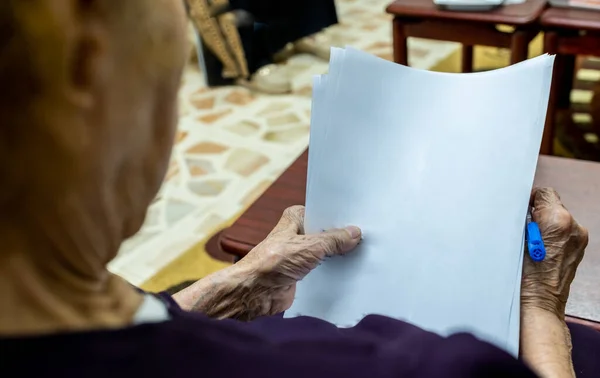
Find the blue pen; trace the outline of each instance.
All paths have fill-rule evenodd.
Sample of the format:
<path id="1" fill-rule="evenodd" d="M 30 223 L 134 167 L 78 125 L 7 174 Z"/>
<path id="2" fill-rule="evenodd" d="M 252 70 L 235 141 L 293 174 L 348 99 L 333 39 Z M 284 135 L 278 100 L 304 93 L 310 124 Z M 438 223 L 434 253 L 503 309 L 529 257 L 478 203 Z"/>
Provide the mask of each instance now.
<path id="1" fill-rule="evenodd" d="M 526 224 L 526 238 L 528 251 L 530 256 L 533 261 L 538 262 L 543 261 L 546 255 L 546 253 L 541 233 L 538 224 L 534 222 L 532 218 L 531 207 L 530 206 L 527 213 Z"/>

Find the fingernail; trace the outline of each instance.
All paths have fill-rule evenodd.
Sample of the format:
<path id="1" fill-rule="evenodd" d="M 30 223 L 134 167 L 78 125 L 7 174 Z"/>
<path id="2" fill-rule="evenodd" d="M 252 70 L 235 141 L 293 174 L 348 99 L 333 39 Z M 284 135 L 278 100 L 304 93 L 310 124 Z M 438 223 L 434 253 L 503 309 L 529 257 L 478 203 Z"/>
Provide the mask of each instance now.
<path id="1" fill-rule="evenodd" d="M 350 234 L 350 235 L 352 239 L 356 239 L 360 237 L 361 235 L 361 229 L 355 226 L 349 226 L 344 229 Z"/>

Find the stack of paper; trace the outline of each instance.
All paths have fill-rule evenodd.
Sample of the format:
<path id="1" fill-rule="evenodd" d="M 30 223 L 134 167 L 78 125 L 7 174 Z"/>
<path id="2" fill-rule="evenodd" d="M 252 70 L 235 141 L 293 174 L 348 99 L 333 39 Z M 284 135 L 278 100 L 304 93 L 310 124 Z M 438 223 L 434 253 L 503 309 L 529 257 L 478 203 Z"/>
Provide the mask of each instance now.
<path id="1" fill-rule="evenodd" d="M 351 48 L 333 49 L 329 73 L 315 78 L 314 84 L 306 201 L 306 233 L 315 233 L 325 229 L 355 224 L 363 229 L 363 241 L 356 250 L 344 256 L 328 259 L 298 285 L 295 302 L 285 316 L 309 315 L 324 319 L 341 326 L 353 326 L 367 314 L 388 315 L 444 335 L 462 331 L 470 332 L 514 354 L 518 354 L 520 285 L 523 251 L 524 226 L 545 119 L 554 57 L 546 55 L 501 70 L 470 74 L 447 74 L 418 70 L 388 62 Z"/>

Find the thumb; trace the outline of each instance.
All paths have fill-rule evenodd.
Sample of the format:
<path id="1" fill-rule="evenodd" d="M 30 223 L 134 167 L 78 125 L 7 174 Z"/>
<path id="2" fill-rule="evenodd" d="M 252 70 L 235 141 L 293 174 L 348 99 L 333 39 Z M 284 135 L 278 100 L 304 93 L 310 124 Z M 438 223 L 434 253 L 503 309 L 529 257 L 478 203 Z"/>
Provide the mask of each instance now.
<path id="1" fill-rule="evenodd" d="M 322 250 L 318 252 L 325 253 L 325 256 L 330 256 L 342 254 L 350 251 L 356 247 L 360 241 L 362 234 L 360 228 L 353 226 L 349 226 L 342 229 L 333 229 L 311 236 L 316 241 L 315 245 Z"/>

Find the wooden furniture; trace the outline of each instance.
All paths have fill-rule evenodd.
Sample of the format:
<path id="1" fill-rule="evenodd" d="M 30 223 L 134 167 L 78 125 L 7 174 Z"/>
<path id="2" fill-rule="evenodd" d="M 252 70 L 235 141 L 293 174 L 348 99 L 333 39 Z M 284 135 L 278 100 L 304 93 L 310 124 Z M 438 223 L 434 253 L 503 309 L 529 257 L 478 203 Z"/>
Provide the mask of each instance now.
<path id="1" fill-rule="evenodd" d="M 540 32 L 537 20 L 546 6 L 546 0 L 528 0 L 521 4 L 503 6 L 489 12 L 458 12 L 439 9 L 431 0 L 397 0 L 388 6 L 386 12 L 394 15 L 393 26 L 393 46 L 395 62 L 406 65 L 408 61 L 407 51 L 407 37 L 415 37 L 457 42 L 463 44 L 462 55 L 462 72 L 472 72 L 473 45 L 482 45 L 511 49 L 511 64 L 519 62 L 527 59 L 529 42 Z M 499 30 L 497 24 L 513 26 L 513 30 L 508 32 Z"/>
<path id="2" fill-rule="evenodd" d="M 600 11 L 563 8 L 549 8 L 540 16 L 540 22 L 545 33 L 544 46 L 545 52 L 556 55 L 553 80 L 542 146 L 542 150 L 552 151 L 557 110 L 570 108 L 570 95 L 573 84 L 575 61 L 576 55 L 591 55 L 600 56 Z"/>
<path id="3" fill-rule="evenodd" d="M 589 322 L 600 322 L 600 163 L 587 162 L 548 156 L 540 156 L 535 181 L 536 186 L 552 186 L 560 193 L 564 203 L 578 221 L 588 229 L 591 235 L 586 255 L 579 269 L 571 291 L 568 309 L 570 315 L 589 325 L 595 325 Z M 288 169 L 231 227 L 223 231 L 220 241 L 222 249 L 226 252 L 242 257 L 265 238 L 278 221 L 285 208 L 298 204 L 304 204 L 306 182 L 307 152 L 304 152 Z"/>
<path id="4" fill-rule="evenodd" d="M 291 206 L 305 203 L 305 197 L 308 157 L 307 149 L 265 192 L 232 226 L 222 232 L 220 240 L 221 248 L 224 252 L 232 254 L 240 258 L 245 256 L 250 250 L 264 239 L 276 224 L 285 209 Z"/>

